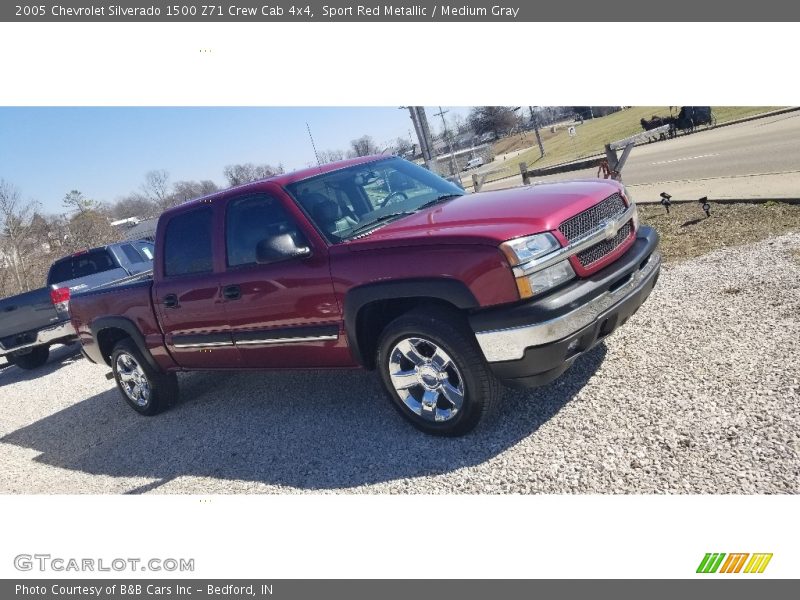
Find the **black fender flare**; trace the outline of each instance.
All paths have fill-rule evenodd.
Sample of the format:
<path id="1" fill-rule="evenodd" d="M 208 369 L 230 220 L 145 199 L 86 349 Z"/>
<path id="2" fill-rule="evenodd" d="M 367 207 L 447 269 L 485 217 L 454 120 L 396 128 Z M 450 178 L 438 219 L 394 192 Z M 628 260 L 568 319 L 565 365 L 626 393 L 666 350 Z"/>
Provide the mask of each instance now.
<path id="1" fill-rule="evenodd" d="M 143 335 L 134 322 L 124 317 L 110 316 L 97 318 L 90 324 L 90 328 L 97 350 L 97 358 L 100 358 L 102 362 L 108 363 L 101 352 L 98 338 L 98 334 L 104 330 L 109 329 L 118 329 L 124 331 L 134 342 L 150 366 L 158 372 L 163 371 L 157 363 L 148 349 Z"/>
<path id="2" fill-rule="evenodd" d="M 461 309 L 473 309 L 479 307 L 479 303 L 467 285 L 460 280 L 445 278 L 414 278 L 400 280 L 377 282 L 357 286 L 347 291 L 344 298 L 344 322 L 350 349 L 355 360 L 361 365 L 365 365 L 365 359 L 359 345 L 357 326 L 359 313 L 367 305 L 376 301 L 407 298 L 434 299 L 445 301 Z"/>

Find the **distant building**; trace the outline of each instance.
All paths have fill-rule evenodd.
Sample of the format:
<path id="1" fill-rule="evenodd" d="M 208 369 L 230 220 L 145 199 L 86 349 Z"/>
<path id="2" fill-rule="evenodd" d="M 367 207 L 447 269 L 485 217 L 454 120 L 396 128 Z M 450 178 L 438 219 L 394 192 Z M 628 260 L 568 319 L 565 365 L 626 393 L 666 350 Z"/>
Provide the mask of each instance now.
<path id="1" fill-rule="evenodd" d="M 110 225 L 116 227 L 132 227 L 139 224 L 142 221 L 137 217 L 128 217 L 130 218 L 122 219 L 110 222 Z"/>
<path id="2" fill-rule="evenodd" d="M 134 225 L 124 230 L 123 235 L 124 240 L 129 241 L 142 239 L 151 241 L 155 241 L 156 225 L 157 227 L 158 217 L 151 218 L 139 221 Z"/>

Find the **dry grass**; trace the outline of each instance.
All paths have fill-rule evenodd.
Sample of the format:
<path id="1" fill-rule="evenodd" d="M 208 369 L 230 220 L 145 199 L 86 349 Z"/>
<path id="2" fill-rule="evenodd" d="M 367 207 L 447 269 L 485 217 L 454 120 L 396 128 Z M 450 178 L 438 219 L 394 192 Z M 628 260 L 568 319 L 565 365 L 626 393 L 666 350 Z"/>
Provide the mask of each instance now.
<path id="1" fill-rule="evenodd" d="M 711 216 L 707 218 L 699 205 L 695 203 L 677 204 L 670 208 L 669 215 L 661 205 L 638 205 L 642 222 L 656 228 L 661 237 L 661 248 L 666 261 L 673 263 L 684 261 L 724 247 L 747 244 L 800 229 L 800 206 L 777 202 L 769 202 L 764 204 L 737 204 L 711 203 Z M 794 252 L 800 262 L 800 248 Z M 733 289 L 728 293 L 737 293 Z"/>

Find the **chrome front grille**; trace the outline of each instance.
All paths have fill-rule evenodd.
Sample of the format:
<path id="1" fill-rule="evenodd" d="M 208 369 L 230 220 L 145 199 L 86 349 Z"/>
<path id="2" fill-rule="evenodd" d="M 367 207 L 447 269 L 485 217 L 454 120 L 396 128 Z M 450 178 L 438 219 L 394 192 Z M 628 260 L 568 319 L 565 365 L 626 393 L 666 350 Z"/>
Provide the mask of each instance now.
<path id="1" fill-rule="evenodd" d="M 625 212 L 626 208 L 625 202 L 619 193 L 615 193 L 594 206 L 565 221 L 559 226 L 559 230 L 569 242 L 581 237 L 598 226 L 604 220 L 618 217 Z"/>
<path id="2" fill-rule="evenodd" d="M 629 221 L 619 229 L 616 235 L 610 239 L 604 240 L 582 252 L 578 253 L 577 257 L 583 267 L 588 267 L 593 263 L 601 259 L 614 250 L 630 236 L 632 228 L 631 222 Z"/>

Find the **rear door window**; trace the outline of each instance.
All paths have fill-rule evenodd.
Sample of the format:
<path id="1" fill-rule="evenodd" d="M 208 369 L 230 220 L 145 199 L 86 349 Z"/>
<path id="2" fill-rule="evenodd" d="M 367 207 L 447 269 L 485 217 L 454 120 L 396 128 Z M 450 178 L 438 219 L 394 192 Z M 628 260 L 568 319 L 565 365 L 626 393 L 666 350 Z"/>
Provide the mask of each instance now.
<path id="1" fill-rule="evenodd" d="M 212 231 L 213 211 L 211 207 L 206 207 L 173 216 L 167 225 L 164 246 L 164 269 L 166 277 L 213 272 L 212 254 Z"/>

